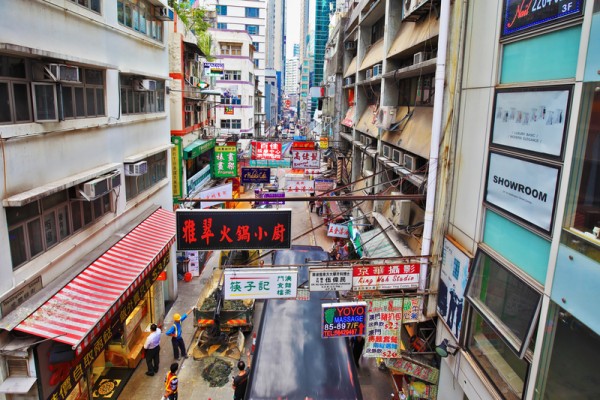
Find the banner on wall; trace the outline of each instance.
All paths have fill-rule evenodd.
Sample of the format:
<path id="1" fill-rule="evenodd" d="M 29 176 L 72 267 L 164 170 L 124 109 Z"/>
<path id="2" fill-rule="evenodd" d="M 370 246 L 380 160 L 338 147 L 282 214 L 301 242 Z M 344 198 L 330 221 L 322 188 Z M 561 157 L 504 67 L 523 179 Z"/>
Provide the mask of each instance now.
<path id="1" fill-rule="evenodd" d="M 502 209 L 520 218 L 525 222 L 535 225 L 548 233 L 551 231 L 553 218 L 559 171 L 559 167 L 529 161 L 493 152 L 490 152 L 489 157 L 485 202 Z"/>
<path id="2" fill-rule="evenodd" d="M 527 1 L 519 0 L 504 0 L 504 9 L 502 23 L 502 36 L 507 36 L 521 31 L 539 26 L 547 25 L 551 23 L 582 15 L 583 11 L 583 0 L 563 0 L 559 1 L 543 0 L 531 0 Z"/>
<path id="3" fill-rule="evenodd" d="M 498 91 L 496 94 L 492 132 L 492 144 L 559 157 L 562 153 L 570 95 L 570 88 L 563 88 L 559 90 L 522 90 Z"/>
<path id="4" fill-rule="evenodd" d="M 443 244 L 442 258 L 438 298 L 437 311 L 440 319 L 444 321 L 451 332 L 458 342 L 460 339 L 460 334 L 463 316 L 463 309 L 465 292 L 469 275 L 470 264 L 472 259 L 462 247 L 449 237 L 445 237 Z"/>

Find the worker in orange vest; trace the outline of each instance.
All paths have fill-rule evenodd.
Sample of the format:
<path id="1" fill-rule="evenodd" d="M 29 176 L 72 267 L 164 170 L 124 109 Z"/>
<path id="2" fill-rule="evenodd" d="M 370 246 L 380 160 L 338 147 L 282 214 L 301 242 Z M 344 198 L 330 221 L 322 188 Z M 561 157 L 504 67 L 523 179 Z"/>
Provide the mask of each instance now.
<path id="1" fill-rule="evenodd" d="M 164 399 L 173 400 L 178 400 L 178 377 L 176 373 L 179 367 L 178 363 L 171 363 L 170 370 L 167 375 L 165 379 L 165 390 Z"/>

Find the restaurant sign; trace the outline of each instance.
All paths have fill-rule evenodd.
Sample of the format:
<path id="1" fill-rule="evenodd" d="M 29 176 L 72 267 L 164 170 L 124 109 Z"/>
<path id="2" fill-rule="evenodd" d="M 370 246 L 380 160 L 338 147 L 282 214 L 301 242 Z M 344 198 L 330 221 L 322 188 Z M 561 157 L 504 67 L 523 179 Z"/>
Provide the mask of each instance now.
<path id="1" fill-rule="evenodd" d="M 242 173 L 241 178 L 242 184 L 253 183 L 270 183 L 271 168 L 252 168 L 242 167 Z"/>
<path id="2" fill-rule="evenodd" d="M 361 336 L 365 334 L 366 328 L 366 302 L 346 302 L 344 303 L 330 303 L 322 304 L 322 315 L 321 322 L 323 338 L 343 337 L 352 336 Z"/>
<path id="3" fill-rule="evenodd" d="M 583 0 L 531 0 L 527 1 L 521 0 L 504 0 L 504 10 L 502 24 L 502 36 L 506 36 L 540 25 L 544 25 L 567 18 L 581 15 L 583 11 Z"/>
<path id="4" fill-rule="evenodd" d="M 239 269 L 231 268 L 224 271 L 224 296 L 226 300 L 261 299 L 273 299 L 296 298 L 297 294 L 297 268 L 249 268 Z"/>
<path id="5" fill-rule="evenodd" d="M 220 250 L 275 249 L 289 249 L 291 245 L 291 209 L 267 210 L 199 210 L 176 210 L 177 246 L 178 250 L 197 250 L 201 251 Z"/>
<path id="6" fill-rule="evenodd" d="M 353 290 L 379 290 L 398 289 L 417 288 L 419 279 L 420 266 L 417 262 L 412 264 L 388 264 L 357 266 L 353 267 Z"/>
<path id="7" fill-rule="evenodd" d="M 326 268 L 310 268 L 309 275 L 309 283 L 310 291 L 348 291 L 352 289 L 352 270 L 349 268 L 335 268 L 330 267 Z"/>

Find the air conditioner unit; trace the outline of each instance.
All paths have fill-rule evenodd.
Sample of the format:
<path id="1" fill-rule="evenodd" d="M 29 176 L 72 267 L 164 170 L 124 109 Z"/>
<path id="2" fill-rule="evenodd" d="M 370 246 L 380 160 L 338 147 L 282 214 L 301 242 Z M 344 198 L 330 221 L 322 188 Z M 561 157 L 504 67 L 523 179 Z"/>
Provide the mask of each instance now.
<path id="1" fill-rule="evenodd" d="M 132 83 L 134 92 L 135 91 L 156 91 L 156 83 L 158 83 L 154 80 L 144 79 L 137 79 L 132 81 L 134 82 Z"/>
<path id="2" fill-rule="evenodd" d="M 396 107 L 386 106 L 381 106 L 377 113 L 376 124 L 377 127 L 386 130 L 390 128 L 392 124 L 395 120 L 397 108 Z"/>
<path id="3" fill-rule="evenodd" d="M 346 86 L 354 84 L 354 77 L 348 77 L 344 79 L 344 86 Z"/>
<path id="4" fill-rule="evenodd" d="M 192 104 L 186 104 L 184 110 L 186 112 L 194 112 L 194 105 Z"/>
<path id="5" fill-rule="evenodd" d="M 64 65 L 66 64 L 59 64 L 52 63 L 48 64 L 34 64 L 33 71 L 34 80 L 42 81 L 63 82 L 80 82 L 79 77 L 79 67 Z"/>
<path id="6" fill-rule="evenodd" d="M 111 178 L 106 176 L 102 176 L 82 184 L 81 197 L 85 198 L 89 200 L 93 200 L 106 194 L 111 191 L 111 186 L 112 182 Z"/>
<path id="7" fill-rule="evenodd" d="M 373 77 L 376 77 L 382 74 L 382 64 L 376 64 L 373 68 Z"/>
<path id="8" fill-rule="evenodd" d="M 404 167 L 410 171 L 414 173 L 417 169 L 417 158 L 414 156 L 408 154 L 404 154 Z"/>
<path id="9" fill-rule="evenodd" d="M 155 7 L 155 17 L 160 20 L 165 21 L 173 21 L 174 13 L 173 15 L 173 10 L 168 7 Z"/>
<path id="10" fill-rule="evenodd" d="M 402 200 L 393 200 L 392 207 L 392 212 L 393 216 L 392 220 L 393 224 L 399 227 L 407 227 L 410 223 L 410 217 L 411 201 L 404 199 Z M 392 192 L 391 195 L 402 195 L 402 192 Z"/>
<path id="11" fill-rule="evenodd" d="M 392 160 L 398 164 L 400 165 L 404 165 L 404 161 L 403 156 L 404 156 L 403 152 L 397 149 L 392 149 Z"/>
<path id="12" fill-rule="evenodd" d="M 369 79 L 373 77 L 373 70 L 371 69 L 367 69 L 366 72 L 366 79 Z"/>
<path id="13" fill-rule="evenodd" d="M 390 158 L 391 154 L 391 150 L 390 146 L 386 145 L 383 145 L 382 147 L 383 153 L 383 157 Z"/>
<path id="14" fill-rule="evenodd" d="M 140 176 L 146 174 L 148 166 L 146 161 L 142 161 L 137 163 L 126 164 L 124 165 L 125 169 L 125 175 L 128 176 Z"/>
<path id="15" fill-rule="evenodd" d="M 347 41 L 349 42 L 345 42 L 344 46 L 345 50 L 352 50 L 356 49 L 356 42 L 354 41 Z"/>
<path id="16" fill-rule="evenodd" d="M 427 60 L 428 58 L 428 53 L 426 52 L 418 52 L 414 54 L 413 59 L 413 65 L 421 63 Z"/>

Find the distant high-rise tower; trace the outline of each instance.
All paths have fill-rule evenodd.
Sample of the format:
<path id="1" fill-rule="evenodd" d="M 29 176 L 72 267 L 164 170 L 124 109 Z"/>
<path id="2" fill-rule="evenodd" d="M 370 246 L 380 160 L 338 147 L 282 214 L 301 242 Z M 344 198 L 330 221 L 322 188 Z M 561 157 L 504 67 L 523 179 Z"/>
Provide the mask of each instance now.
<path id="1" fill-rule="evenodd" d="M 285 40 L 286 24 L 286 0 L 267 0 L 267 31 L 265 47 L 265 57 L 266 69 L 271 70 L 269 74 L 275 74 L 275 77 L 270 80 L 270 84 L 276 84 L 276 90 L 269 88 L 270 96 L 265 96 L 265 108 L 267 121 L 274 125 L 281 115 L 281 100 L 285 80 L 286 38 Z M 277 101 L 275 105 L 269 103 L 274 99 Z M 276 110 L 275 114 L 271 110 Z"/>
<path id="2" fill-rule="evenodd" d="M 299 57 L 300 53 L 300 45 L 296 43 L 296 44 L 293 45 L 293 57 Z"/>
<path id="3" fill-rule="evenodd" d="M 310 4 L 313 0 L 301 0 L 300 25 L 299 61 L 300 62 L 299 91 L 299 116 L 307 125 L 311 119 L 311 102 L 309 97 L 310 77 L 310 71 L 312 64 L 308 49 L 310 36 L 309 36 Z"/>
<path id="4" fill-rule="evenodd" d="M 335 8 L 335 0 L 316 0 L 315 15 L 314 54 L 313 66 L 314 70 L 314 79 L 312 83 L 313 86 L 319 86 L 323 80 L 323 67 L 325 56 L 325 49 L 328 39 L 329 33 L 330 11 L 330 5 Z M 316 109 L 319 100 L 315 98 L 311 100 L 313 110 Z"/>
<path id="5" fill-rule="evenodd" d="M 299 60 L 296 56 L 291 58 L 286 61 L 285 82 L 285 94 L 287 95 L 299 93 L 298 92 Z"/>

